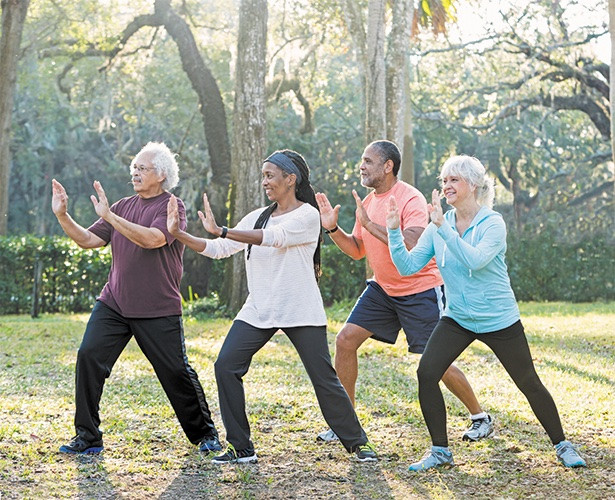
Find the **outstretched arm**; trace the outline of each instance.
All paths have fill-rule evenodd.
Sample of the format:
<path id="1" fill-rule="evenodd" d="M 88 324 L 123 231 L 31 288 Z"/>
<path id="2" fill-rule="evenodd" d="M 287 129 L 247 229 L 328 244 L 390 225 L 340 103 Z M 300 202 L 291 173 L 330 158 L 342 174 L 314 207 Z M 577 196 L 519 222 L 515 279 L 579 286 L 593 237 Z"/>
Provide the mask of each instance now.
<path id="1" fill-rule="evenodd" d="M 223 233 L 223 228 L 217 224 L 208 200 L 206 193 L 203 193 L 203 199 L 204 211 L 198 211 L 198 215 L 205 229 L 210 233 L 216 236 L 223 237 L 243 243 L 259 245 L 262 243 L 263 235 L 263 231 L 260 229 L 252 229 L 244 230 L 227 228 L 225 236 Z"/>
<path id="2" fill-rule="evenodd" d="M 167 244 L 166 238 L 162 231 L 156 228 L 150 228 L 129 221 L 119 216 L 111 211 L 106 195 L 99 181 L 95 181 L 93 185 L 95 190 L 98 195 L 98 199 L 93 195 L 90 197 L 97 215 L 113 226 L 115 230 L 140 247 L 147 249 L 152 249 L 159 248 Z"/>
<path id="3" fill-rule="evenodd" d="M 388 244 L 391 258 L 399 273 L 403 276 L 411 275 L 421 270 L 430 260 L 434 255 L 432 235 L 434 226 L 430 226 L 425 230 L 412 250 L 407 250 L 400 228 L 400 218 L 398 208 L 394 198 L 390 196 L 386 219 L 388 232 Z"/>
<path id="4" fill-rule="evenodd" d="M 52 179 L 52 210 L 65 233 L 69 237 L 78 245 L 82 248 L 96 248 L 104 246 L 106 242 L 91 232 L 74 221 L 67 211 L 68 197 L 65 188 L 57 180 Z"/>

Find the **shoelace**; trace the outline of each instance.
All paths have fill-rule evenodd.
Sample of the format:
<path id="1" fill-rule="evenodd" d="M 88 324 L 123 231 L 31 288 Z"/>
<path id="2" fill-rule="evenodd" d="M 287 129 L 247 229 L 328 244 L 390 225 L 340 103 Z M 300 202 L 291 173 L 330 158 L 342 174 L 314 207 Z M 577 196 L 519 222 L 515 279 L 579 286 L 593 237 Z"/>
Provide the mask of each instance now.
<path id="1" fill-rule="evenodd" d="M 477 430 L 481 425 L 484 419 L 477 419 L 479 420 L 474 420 L 472 425 L 471 430 Z"/>
<path id="2" fill-rule="evenodd" d="M 233 445 L 229 443 L 225 455 L 226 455 L 232 459 L 234 459 L 238 458 L 238 455 Z"/>
<path id="3" fill-rule="evenodd" d="M 359 451 L 370 451 L 375 452 L 375 448 L 370 443 L 366 443 L 362 445 L 359 445 Z"/>
<path id="4" fill-rule="evenodd" d="M 422 458 L 419 462 L 419 463 L 422 462 L 431 457 L 433 451 L 429 450 L 425 452 Z"/>

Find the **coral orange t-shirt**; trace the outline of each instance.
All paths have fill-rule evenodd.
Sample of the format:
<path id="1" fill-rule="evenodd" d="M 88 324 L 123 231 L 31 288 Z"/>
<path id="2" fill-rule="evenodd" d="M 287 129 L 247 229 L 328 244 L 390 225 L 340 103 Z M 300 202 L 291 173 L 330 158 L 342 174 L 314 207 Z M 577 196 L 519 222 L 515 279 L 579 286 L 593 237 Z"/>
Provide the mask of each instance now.
<path id="1" fill-rule="evenodd" d="M 402 296 L 416 294 L 443 284 L 442 280 L 434 259 L 430 260 L 428 264 L 419 272 L 410 276 L 401 276 L 392 261 L 387 245 L 372 235 L 356 220 L 352 233 L 354 237 L 363 241 L 368 262 L 374 273 L 375 280 L 385 291 L 390 296 Z M 426 199 L 416 188 L 402 181 L 397 181 L 388 192 L 381 194 L 372 192 L 365 197 L 363 204 L 370 219 L 375 223 L 386 227 L 386 216 L 389 197 L 394 196 L 400 213 L 402 231 L 409 227 L 418 227 L 425 228 L 429 222 L 429 218 Z"/>

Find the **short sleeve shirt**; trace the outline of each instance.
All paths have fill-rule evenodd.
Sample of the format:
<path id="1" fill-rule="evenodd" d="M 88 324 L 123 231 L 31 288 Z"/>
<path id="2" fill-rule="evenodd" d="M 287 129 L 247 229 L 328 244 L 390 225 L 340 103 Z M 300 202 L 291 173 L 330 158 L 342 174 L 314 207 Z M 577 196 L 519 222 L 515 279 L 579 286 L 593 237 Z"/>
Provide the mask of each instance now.
<path id="1" fill-rule="evenodd" d="M 401 276 L 397 270 L 391 259 L 388 246 L 370 233 L 356 219 L 352 234 L 355 238 L 363 240 L 367 259 L 370 266 L 374 273 L 375 280 L 385 291 L 390 296 L 403 296 L 415 294 L 439 286 L 443 283 L 434 259 L 429 262 L 422 270 L 412 276 Z M 393 196 L 397 203 L 401 217 L 401 229 L 412 227 L 426 228 L 429 222 L 426 199 L 416 188 L 402 181 L 397 181 L 388 192 L 380 194 L 372 192 L 362 201 L 370 219 L 375 223 L 386 227 L 386 216 L 389 198 Z"/>
<path id="2" fill-rule="evenodd" d="M 107 282 L 98 299 L 126 318 L 152 318 L 182 314 L 180 285 L 183 269 L 182 257 L 185 246 L 168 233 L 166 224 L 167 214 L 167 204 L 171 193 L 165 192 L 153 198 L 145 199 L 136 195 L 122 199 L 112 205 L 111 211 L 130 222 L 149 228 L 158 228 L 164 235 L 167 241 L 164 246 L 154 249 L 145 249 L 132 242 L 101 218 L 87 229 L 111 245 L 112 263 Z M 186 228 L 185 209 L 183 203 L 178 199 L 180 227 Z"/>

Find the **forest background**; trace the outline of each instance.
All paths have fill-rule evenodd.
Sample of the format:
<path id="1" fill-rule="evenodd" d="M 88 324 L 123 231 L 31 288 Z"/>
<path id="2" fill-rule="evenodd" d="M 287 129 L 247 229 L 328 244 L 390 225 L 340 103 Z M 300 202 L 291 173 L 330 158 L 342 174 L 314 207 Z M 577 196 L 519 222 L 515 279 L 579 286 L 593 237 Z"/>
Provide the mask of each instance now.
<path id="1" fill-rule="evenodd" d="M 303 154 L 311 168 L 314 187 L 342 206 L 340 226 L 350 232 L 355 218 L 351 189 L 366 194 L 359 182 L 358 165 L 366 143 L 386 137 L 403 147 L 402 178 L 428 194 L 437 184 L 438 168 L 450 154 L 476 155 L 497 181 L 496 207 L 508 222 L 508 264 L 514 289 L 520 300 L 594 301 L 615 299 L 615 241 L 613 237 L 614 173 L 612 147 L 611 47 L 608 20 L 614 1 L 549 0 L 500 2 L 493 0 L 288 0 L 273 2 L 262 0 L 133 0 L 3 0 L 0 48 L 0 267 L 0 313 L 88 311 L 108 272 L 109 252 L 79 250 L 63 237 L 50 209 L 52 177 L 66 185 L 73 217 L 86 227 L 96 219 L 89 197 L 94 179 L 101 181 L 111 202 L 132 194 L 128 166 L 132 157 L 150 140 L 164 141 L 178 155 L 181 182 L 174 192 L 186 202 L 190 231 L 204 235 L 196 214 L 204 191 L 210 196 L 219 221 L 233 225 L 247 212 L 265 203 L 259 178 L 262 159 L 275 149 L 290 148 Z M 190 309 L 207 313 L 233 313 L 246 295 L 241 261 L 215 262 L 186 251 L 183 294 Z M 366 274 L 363 262 L 351 262 L 325 237 L 321 288 L 327 304 L 359 295 Z"/>

